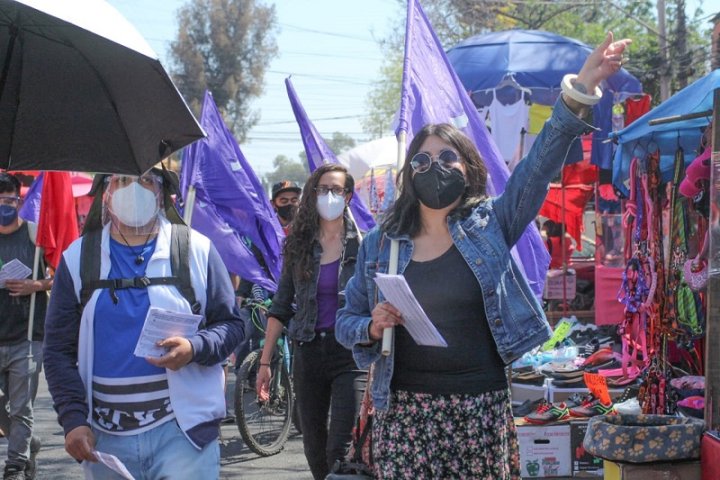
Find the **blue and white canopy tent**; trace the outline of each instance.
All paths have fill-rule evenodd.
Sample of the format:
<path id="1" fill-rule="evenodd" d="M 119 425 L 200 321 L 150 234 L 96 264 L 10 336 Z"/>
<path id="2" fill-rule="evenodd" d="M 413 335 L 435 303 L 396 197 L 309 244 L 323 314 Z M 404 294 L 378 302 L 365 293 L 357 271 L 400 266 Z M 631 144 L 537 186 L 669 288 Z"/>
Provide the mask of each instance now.
<path id="1" fill-rule="evenodd" d="M 720 87 L 720 69 L 716 69 L 680 91 L 658 106 L 636 120 L 625 128 L 612 134 L 618 143 L 613 162 L 613 185 L 626 196 L 629 192 L 626 183 L 629 177 L 630 164 L 633 157 L 640 157 L 657 150 L 660 152 L 660 167 L 663 181 L 671 180 L 675 153 L 679 146 L 683 148 L 686 166 L 697 156 L 697 151 L 703 131 L 709 125 L 712 115 L 714 90 Z M 651 121 L 666 118 L 678 120 L 655 124 Z"/>
<path id="2" fill-rule="evenodd" d="M 503 104 L 511 103 L 518 98 L 518 92 L 525 92 L 529 101 L 543 105 L 553 105 L 561 92 L 561 81 L 565 74 L 578 73 L 593 48 L 575 39 L 544 31 L 516 29 L 472 36 L 447 51 L 447 55 L 455 71 L 477 107 L 482 107 L 490 104 L 494 96 Z M 612 129 L 611 122 L 613 104 L 623 102 L 626 98 L 642 93 L 642 83 L 624 68 L 601 84 L 604 95 L 600 103 L 594 107 L 595 124 L 600 130 L 593 137 L 592 163 L 606 169 L 610 168 L 612 156 L 612 146 L 605 141 Z"/>

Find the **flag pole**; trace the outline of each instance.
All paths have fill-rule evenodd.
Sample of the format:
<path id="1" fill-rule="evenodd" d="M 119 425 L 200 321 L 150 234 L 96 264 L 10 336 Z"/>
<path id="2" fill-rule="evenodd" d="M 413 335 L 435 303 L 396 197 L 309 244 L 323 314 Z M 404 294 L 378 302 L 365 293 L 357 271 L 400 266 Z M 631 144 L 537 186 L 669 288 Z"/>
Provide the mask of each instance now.
<path id="1" fill-rule="evenodd" d="M 398 136 L 397 169 L 397 173 L 399 176 L 405 162 L 407 137 L 407 131 L 401 130 Z M 390 254 L 388 270 L 388 274 L 395 275 L 398 271 L 399 247 L 399 242 L 396 240 L 392 240 L 390 246 Z M 382 347 L 381 351 L 384 356 L 390 355 L 392 349 L 394 328 L 385 328 L 383 332 Z M 395 189 L 395 199 L 397 199 L 399 192 L 399 188 Z"/>
<path id="2" fill-rule="evenodd" d="M 36 299 L 36 293 L 38 292 L 33 291 L 31 295 L 30 302 L 29 310 L 28 327 L 28 332 L 27 337 L 29 342 L 32 342 L 34 322 L 35 307 Z M 37 280 L 38 274 L 41 248 L 36 245 L 33 263 L 33 271 L 32 278 L 33 282 Z"/>
<path id="3" fill-rule="evenodd" d="M 196 190 L 193 185 L 189 185 L 187 195 L 186 201 L 184 207 L 183 216 L 183 220 L 187 226 L 191 226 L 191 222 L 193 213 L 196 196 Z"/>

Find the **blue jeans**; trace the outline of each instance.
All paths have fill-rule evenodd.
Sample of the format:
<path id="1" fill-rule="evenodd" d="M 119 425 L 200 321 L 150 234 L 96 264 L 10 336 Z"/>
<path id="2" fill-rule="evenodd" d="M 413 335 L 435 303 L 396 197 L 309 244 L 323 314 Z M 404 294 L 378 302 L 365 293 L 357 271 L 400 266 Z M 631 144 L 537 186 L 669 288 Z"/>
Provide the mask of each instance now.
<path id="1" fill-rule="evenodd" d="M 217 438 L 200 450 L 193 447 L 174 419 L 147 431 L 136 435 L 125 436 L 109 434 L 93 428 L 97 451 L 112 454 L 119 458 L 136 480 L 185 479 L 218 479 L 220 471 L 220 451 Z M 86 479 L 105 480 L 118 480 L 124 478 L 100 463 L 83 462 Z"/>
<path id="2" fill-rule="evenodd" d="M 42 364 L 42 342 L 36 341 L 30 342 L 24 341 L 17 344 L 0 346 L 0 374 L 4 380 L 2 384 L 8 406 L 9 430 L 5 432 L 8 439 L 8 463 L 24 466 L 29 457 L 30 441 L 32 437 L 33 419 L 33 411 L 32 404 L 38 388 L 38 374 Z"/>

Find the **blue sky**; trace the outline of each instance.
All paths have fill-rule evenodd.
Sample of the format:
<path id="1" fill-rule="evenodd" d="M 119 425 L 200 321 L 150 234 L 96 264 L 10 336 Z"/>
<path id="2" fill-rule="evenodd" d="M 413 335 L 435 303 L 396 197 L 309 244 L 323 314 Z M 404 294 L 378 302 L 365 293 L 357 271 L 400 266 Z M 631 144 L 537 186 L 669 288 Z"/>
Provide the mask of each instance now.
<path id="1" fill-rule="evenodd" d="M 385 36 L 392 27 L 392 15 L 405 15 L 402 6 L 394 0 L 365 0 L 358 2 L 331 0 L 280 0 L 274 2 L 280 30 L 277 36 L 279 55 L 271 64 L 265 78 L 265 94 L 253 102 L 253 108 L 260 112 L 260 122 L 249 134 L 249 141 L 240 147 L 259 176 L 273 169 L 272 163 L 277 154 L 282 154 L 296 159 L 303 147 L 285 89 L 284 80 L 290 73 L 297 93 L 307 112 L 321 134 L 329 136 L 336 130 L 348 134 L 359 141 L 367 138 L 358 120 L 366 113 L 365 100 L 372 81 L 377 77 L 382 60 L 382 54 L 376 40 Z M 170 42 L 176 38 L 177 30 L 176 11 L 187 2 L 183 0 L 109 0 L 141 33 L 166 65 Z"/>
<path id="2" fill-rule="evenodd" d="M 366 114 L 366 97 L 372 82 L 377 77 L 382 61 L 382 55 L 377 40 L 387 35 L 399 16 L 405 17 L 404 7 L 396 0 L 264 0 L 266 4 L 275 4 L 279 28 L 277 36 L 279 55 L 271 64 L 265 78 L 265 94 L 253 102 L 253 108 L 260 112 L 260 123 L 250 131 L 248 141 L 240 147 L 257 173 L 261 175 L 273 169 L 272 163 L 277 154 L 282 154 L 295 159 L 303 148 L 285 89 L 284 80 L 291 73 L 296 91 L 310 118 L 322 134 L 328 138 L 335 130 L 350 135 L 359 142 L 367 139 L 358 120 Z M 189 0 L 107 0 L 115 7 L 137 28 L 166 64 L 170 42 L 177 37 L 176 11 Z M 720 11 L 720 0 L 704 0 L 702 4 L 705 12 Z M 701 0 L 687 0 L 688 13 L 692 14 Z"/>

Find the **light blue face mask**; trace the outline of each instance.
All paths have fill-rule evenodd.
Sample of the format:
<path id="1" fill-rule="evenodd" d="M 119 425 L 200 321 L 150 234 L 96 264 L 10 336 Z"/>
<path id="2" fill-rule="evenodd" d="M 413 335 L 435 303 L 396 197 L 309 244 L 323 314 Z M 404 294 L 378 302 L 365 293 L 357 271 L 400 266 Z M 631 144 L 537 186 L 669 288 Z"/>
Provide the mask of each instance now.
<path id="1" fill-rule="evenodd" d="M 336 195 L 329 191 L 326 195 L 319 195 L 317 198 L 317 210 L 320 217 L 328 221 L 336 220 L 338 218 L 343 214 L 345 207 L 345 199 L 343 195 Z"/>

